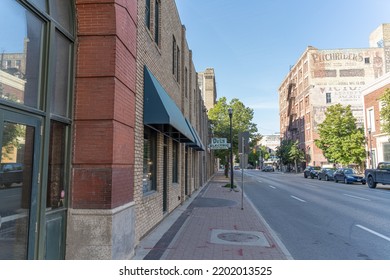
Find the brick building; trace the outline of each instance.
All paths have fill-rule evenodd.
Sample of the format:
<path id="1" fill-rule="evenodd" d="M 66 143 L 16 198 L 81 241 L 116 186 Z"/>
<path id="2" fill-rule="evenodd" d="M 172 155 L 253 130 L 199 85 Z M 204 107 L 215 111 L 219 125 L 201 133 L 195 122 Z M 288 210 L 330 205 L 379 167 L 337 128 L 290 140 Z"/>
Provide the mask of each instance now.
<path id="1" fill-rule="evenodd" d="M 217 91 L 216 84 L 215 73 L 213 68 L 207 68 L 202 72 L 198 72 L 198 77 L 199 89 L 200 87 L 202 97 L 206 106 L 207 110 L 209 110 L 215 106 L 217 99 Z"/>
<path id="2" fill-rule="evenodd" d="M 364 104 L 364 115 L 365 133 L 367 141 L 367 151 L 369 151 L 366 164 L 368 168 L 377 166 L 378 162 L 385 161 L 390 161 L 390 148 L 389 135 L 383 132 L 381 128 L 381 119 L 380 112 L 382 105 L 380 98 L 387 89 L 390 89 L 390 71 L 362 89 Z"/>
<path id="3" fill-rule="evenodd" d="M 135 198 L 137 213 L 136 233 L 138 239 L 147 233 L 170 212 L 182 203 L 210 177 L 210 171 L 207 167 L 208 153 L 205 148 L 208 141 L 208 122 L 206 108 L 198 87 L 197 74 L 192 59 L 192 52 L 187 44 L 185 27 L 181 24 L 177 9 L 174 1 L 152 1 L 138 0 L 138 34 L 137 49 L 140 50 L 137 55 L 136 131 L 135 146 L 140 147 L 145 146 L 143 150 L 136 149 L 135 160 L 135 186 L 144 186 L 135 190 Z M 157 95 L 164 102 L 160 103 L 153 97 Z M 148 152 L 152 152 L 146 159 L 145 156 Z M 150 163 L 147 167 L 145 162 Z M 166 113 L 169 117 L 165 118 Z"/>
<path id="4" fill-rule="evenodd" d="M 196 72 L 174 1 L 77 0 L 73 1 L 1 0 L 0 8 L 4 15 L 0 20 L 0 48 L 3 52 L 0 73 L 0 136 L 2 140 L 2 163 L 14 160 L 23 167 L 23 181 L 12 183 L 10 187 L 0 186 L 0 259 L 130 259 L 140 239 L 197 189 L 205 183 L 214 171 L 205 147 L 208 140 L 208 118 L 197 84 Z M 11 21 L 15 24 L 11 31 L 8 27 Z"/>
<path id="5" fill-rule="evenodd" d="M 292 67 L 279 88 L 280 126 L 282 139 L 298 140 L 301 149 L 306 153 L 306 165 L 321 165 L 327 163 L 320 149 L 315 146 L 314 141 L 318 136 L 317 126 L 324 120 L 326 107 L 339 103 L 352 106 L 353 115 L 357 118 L 357 126 L 363 126 L 363 105 L 361 89 L 390 70 L 389 59 L 390 54 L 384 45 L 371 45 L 373 35 L 371 34 L 369 48 L 357 49 L 342 49 L 320 50 L 310 46 L 306 50 Z M 381 33 L 376 29 L 373 34 L 382 34 L 381 39 L 386 37 L 382 35 L 389 30 L 380 26 Z"/>

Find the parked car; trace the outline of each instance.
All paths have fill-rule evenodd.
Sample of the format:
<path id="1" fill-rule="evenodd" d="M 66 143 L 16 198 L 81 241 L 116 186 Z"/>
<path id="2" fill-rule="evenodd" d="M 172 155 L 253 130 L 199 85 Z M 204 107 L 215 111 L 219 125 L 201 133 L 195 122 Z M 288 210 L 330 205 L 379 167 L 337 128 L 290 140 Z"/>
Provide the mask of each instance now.
<path id="1" fill-rule="evenodd" d="M 325 168 L 321 168 L 321 169 L 318 173 L 318 180 L 324 180 L 326 181 L 333 180 L 333 176 L 335 171 L 336 171 L 336 168 L 331 168 L 327 167 Z"/>
<path id="2" fill-rule="evenodd" d="M 312 178 L 312 179 L 317 177 L 318 175 L 319 170 L 320 172 L 321 167 L 317 166 L 307 166 L 304 171 L 303 173 L 304 177 L 304 178 L 308 178 L 308 177 Z"/>
<path id="3" fill-rule="evenodd" d="M 273 172 L 274 170 L 275 169 L 271 166 L 267 166 L 263 167 L 262 171 L 265 172 Z"/>
<path id="4" fill-rule="evenodd" d="M 371 188 L 376 188 L 376 187 L 378 183 L 383 185 L 390 184 L 390 162 L 379 162 L 378 165 L 376 169 L 366 169 L 365 172 L 365 178 L 370 189 Z"/>
<path id="5" fill-rule="evenodd" d="M 20 163 L 3 163 L 1 164 L 0 165 L 0 186 L 4 185 L 5 187 L 9 187 L 14 183 L 22 183 L 23 179 L 23 165 Z"/>
<path id="6" fill-rule="evenodd" d="M 357 173 L 354 169 L 350 168 L 338 168 L 334 173 L 334 180 L 337 184 L 338 181 L 341 181 L 345 183 L 345 184 L 356 183 L 366 184 L 366 180 L 364 176 Z"/>

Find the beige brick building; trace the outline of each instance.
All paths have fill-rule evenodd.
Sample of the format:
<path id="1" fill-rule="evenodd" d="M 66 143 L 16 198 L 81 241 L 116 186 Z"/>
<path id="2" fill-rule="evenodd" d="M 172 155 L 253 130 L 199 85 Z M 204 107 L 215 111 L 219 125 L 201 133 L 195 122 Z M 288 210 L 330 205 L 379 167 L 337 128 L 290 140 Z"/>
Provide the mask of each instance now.
<path id="1" fill-rule="evenodd" d="M 306 165 L 321 165 L 327 163 L 320 149 L 315 146 L 314 141 L 318 136 L 317 126 L 324 120 L 325 112 L 327 107 L 338 103 L 345 105 L 351 105 L 354 115 L 357 119 L 358 125 L 363 126 L 363 102 L 361 89 L 390 70 L 388 49 L 384 46 L 383 41 L 389 33 L 388 25 L 383 25 L 373 32 L 370 37 L 370 48 L 354 49 L 340 49 L 320 50 L 309 46 L 291 69 L 279 87 L 280 129 L 282 139 L 298 140 L 300 147 L 306 153 Z"/>
<path id="2" fill-rule="evenodd" d="M 206 106 L 207 110 L 209 110 L 214 107 L 215 104 L 217 99 L 217 90 L 216 86 L 215 73 L 213 68 L 207 68 L 206 70 L 202 72 L 198 72 L 198 77 L 199 89 L 200 87 L 202 97 Z"/>
<path id="3" fill-rule="evenodd" d="M 207 112 L 198 86 L 197 75 L 192 59 L 192 52 L 187 44 L 185 27 L 181 23 L 174 0 L 160 1 L 152 1 L 138 0 L 137 76 L 135 140 L 135 188 L 134 197 L 136 208 L 136 240 L 140 239 L 158 224 L 163 218 L 186 200 L 190 195 L 207 181 L 213 171 L 208 162 L 210 158 L 206 148 L 208 141 L 208 123 Z"/>

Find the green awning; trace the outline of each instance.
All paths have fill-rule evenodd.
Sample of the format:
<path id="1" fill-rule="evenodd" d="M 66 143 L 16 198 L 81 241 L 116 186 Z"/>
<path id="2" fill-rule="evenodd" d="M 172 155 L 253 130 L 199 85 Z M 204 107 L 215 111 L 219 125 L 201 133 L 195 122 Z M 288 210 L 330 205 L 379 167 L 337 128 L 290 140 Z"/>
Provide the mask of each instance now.
<path id="1" fill-rule="evenodd" d="M 144 124 L 150 126 L 175 139 L 180 142 L 191 143 L 195 143 L 196 141 L 190 128 L 185 118 L 180 110 L 158 81 L 145 65 L 144 72 Z"/>
<path id="2" fill-rule="evenodd" d="M 193 148 L 194 150 L 201 151 L 205 151 L 205 148 L 199 136 L 199 135 L 196 130 L 191 124 L 186 117 L 186 121 L 195 139 L 195 142 L 191 143 L 189 143 L 185 144 L 189 147 Z"/>

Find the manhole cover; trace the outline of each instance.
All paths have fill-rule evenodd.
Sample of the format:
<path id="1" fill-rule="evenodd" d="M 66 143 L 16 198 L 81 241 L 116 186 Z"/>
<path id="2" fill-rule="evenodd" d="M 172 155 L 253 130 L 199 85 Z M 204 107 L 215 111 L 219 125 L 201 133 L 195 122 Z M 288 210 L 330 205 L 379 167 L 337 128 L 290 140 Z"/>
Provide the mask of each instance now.
<path id="1" fill-rule="evenodd" d="M 248 231 L 226 230 L 217 229 L 213 229 L 211 233 L 211 243 L 227 245 L 240 245 L 257 246 L 270 247 L 270 245 L 266 238 L 262 232 Z"/>
<path id="2" fill-rule="evenodd" d="M 223 240 L 231 242 L 255 242 L 260 239 L 259 238 L 258 236 L 252 234 L 242 233 L 220 233 L 222 234 L 218 234 L 217 237 Z"/>

